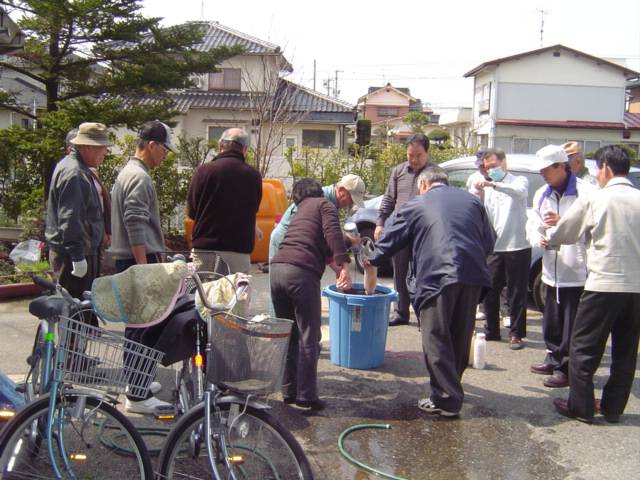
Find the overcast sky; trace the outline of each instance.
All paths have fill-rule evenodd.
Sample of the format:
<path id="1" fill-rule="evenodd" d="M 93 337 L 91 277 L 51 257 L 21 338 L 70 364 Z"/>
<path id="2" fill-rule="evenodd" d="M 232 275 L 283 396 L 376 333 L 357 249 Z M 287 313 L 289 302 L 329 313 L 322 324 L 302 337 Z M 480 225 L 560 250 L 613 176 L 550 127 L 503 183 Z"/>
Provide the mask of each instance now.
<path id="1" fill-rule="evenodd" d="M 315 60 L 315 89 L 327 94 L 325 83 L 329 78 L 333 90 L 337 71 L 339 98 L 353 104 L 372 86 L 391 85 L 410 88 L 411 94 L 435 109 L 458 106 L 472 106 L 473 80 L 462 78 L 465 73 L 483 62 L 557 44 L 561 44 L 588 54 L 619 62 L 636 71 L 640 70 L 640 0 L 607 0 L 601 8 L 583 0 L 473 0 L 443 1 L 409 0 L 392 2 L 349 0 L 328 0 L 316 2 L 285 0 L 247 0 L 236 2 L 205 0 L 143 0 L 145 16 L 163 17 L 164 26 L 191 20 L 215 21 L 239 31 L 281 46 L 294 69 L 291 79 L 310 88 L 314 88 L 314 64 Z"/>

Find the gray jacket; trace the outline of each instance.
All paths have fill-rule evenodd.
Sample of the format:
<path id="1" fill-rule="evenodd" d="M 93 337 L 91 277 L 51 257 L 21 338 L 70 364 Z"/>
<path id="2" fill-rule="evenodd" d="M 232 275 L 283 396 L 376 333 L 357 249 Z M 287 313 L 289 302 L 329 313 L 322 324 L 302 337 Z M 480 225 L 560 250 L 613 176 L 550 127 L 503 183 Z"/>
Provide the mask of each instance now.
<path id="1" fill-rule="evenodd" d="M 48 199 L 45 238 L 51 250 L 57 253 L 70 255 L 73 261 L 82 261 L 86 255 L 96 255 L 102 241 L 104 225 L 101 203 L 88 167 L 77 151 L 73 150 L 57 164 L 54 170 Z"/>
<path id="2" fill-rule="evenodd" d="M 156 191 L 146 165 L 139 159 L 132 157 L 119 174 L 112 189 L 112 241 L 110 249 L 116 259 L 133 259 L 133 252 L 131 246 L 144 244 L 147 254 L 160 252 L 164 251 L 164 240 Z"/>

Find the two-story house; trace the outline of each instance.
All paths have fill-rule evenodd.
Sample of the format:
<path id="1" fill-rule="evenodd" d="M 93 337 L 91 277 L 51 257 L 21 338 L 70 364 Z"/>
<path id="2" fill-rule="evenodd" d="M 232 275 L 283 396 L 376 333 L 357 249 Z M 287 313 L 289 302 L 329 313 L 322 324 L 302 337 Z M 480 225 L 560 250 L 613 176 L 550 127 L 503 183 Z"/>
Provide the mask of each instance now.
<path id="1" fill-rule="evenodd" d="M 402 88 L 394 87 L 389 83 L 383 87 L 369 87 L 367 94 L 359 98 L 357 105 L 359 118 L 371 120 L 373 137 L 385 139 L 390 135 L 400 139 L 410 134 L 410 127 L 404 123 L 403 119 L 409 112 L 421 112 L 429 116 L 432 111 L 424 112 L 421 100 L 411 96 L 409 88 Z"/>
<path id="2" fill-rule="evenodd" d="M 309 89 L 284 78 L 293 69 L 278 46 L 245 34 L 215 22 L 195 22 L 205 28 L 203 40 L 198 48 L 208 49 L 214 46 L 242 45 L 244 53 L 220 63 L 218 72 L 197 76 L 192 79 L 196 86 L 187 90 L 170 92 L 180 114 L 173 119 L 178 122 L 173 133 L 193 137 L 218 139 L 223 131 L 232 127 L 243 127 L 252 134 L 252 147 L 260 150 L 264 162 L 270 162 L 263 169 L 264 174 L 278 179 L 286 176 L 289 167 L 283 156 L 287 147 L 309 146 L 328 153 L 345 149 L 347 145 L 347 127 L 355 122 L 355 106 Z"/>
<path id="3" fill-rule="evenodd" d="M 560 144 L 570 141 L 577 141 L 581 143 L 585 152 L 592 152 L 604 145 L 616 143 L 626 143 L 637 150 L 640 143 L 640 129 L 625 124 L 626 83 L 631 79 L 639 77 L 640 73 L 610 61 L 589 55 L 561 45 L 555 45 L 536 50 L 486 62 L 465 73 L 464 77 L 474 77 L 473 127 L 476 137 L 476 145 L 500 147 L 508 153 L 534 153 L 547 144 Z"/>

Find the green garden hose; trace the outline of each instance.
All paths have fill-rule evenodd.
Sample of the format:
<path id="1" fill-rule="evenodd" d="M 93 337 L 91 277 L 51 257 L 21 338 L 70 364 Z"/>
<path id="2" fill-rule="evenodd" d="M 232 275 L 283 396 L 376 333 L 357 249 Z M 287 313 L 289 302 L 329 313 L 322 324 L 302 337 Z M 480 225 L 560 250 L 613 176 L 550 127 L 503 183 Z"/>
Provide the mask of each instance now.
<path id="1" fill-rule="evenodd" d="M 365 428 L 378 428 L 391 429 L 390 425 L 372 424 L 364 424 L 351 427 L 344 431 L 340 436 L 338 440 L 338 447 L 342 455 L 349 461 L 355 465 L 363 469 L 383 477 L 398 480 L 408 480 L 401 477 L 397 477 L 393 475 L 379 471 L 356 460 L 345 451 L 343 447 L 343 441 L 346 436 L 353 431 Z"/>

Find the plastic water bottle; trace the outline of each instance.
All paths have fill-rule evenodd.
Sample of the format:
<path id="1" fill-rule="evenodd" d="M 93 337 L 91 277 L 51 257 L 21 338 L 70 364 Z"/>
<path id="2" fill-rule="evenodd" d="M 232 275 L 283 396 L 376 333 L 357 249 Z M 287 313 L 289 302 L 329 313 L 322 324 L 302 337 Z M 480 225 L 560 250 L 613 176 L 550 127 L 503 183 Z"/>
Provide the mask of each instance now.
<path id="1" fill-rule="evenodd" d="M 349 222 L 344 225 L 344 230 L 347 235 L 352 238 L 354 238 L 358 236 L 358 232 L 357 225 L 353 222 Z M 351 250 L 354 254 L 358 254 L 360 250 L 358 247 L 352 247 Z"/>
<path id="2" fill-rule="evenodd" d="M 477 333 L 474 344 L 474 352 L 473 367 L 476 369 L 484 369 L 486 365 L 486 341 L 484 333 Z"/>

